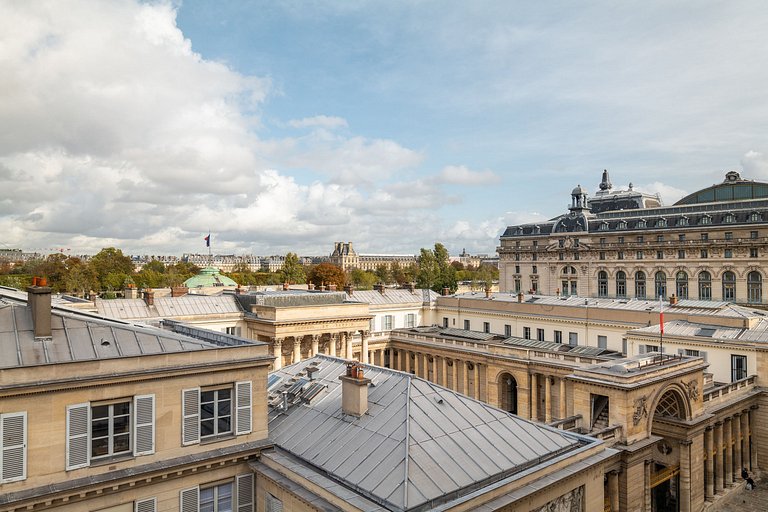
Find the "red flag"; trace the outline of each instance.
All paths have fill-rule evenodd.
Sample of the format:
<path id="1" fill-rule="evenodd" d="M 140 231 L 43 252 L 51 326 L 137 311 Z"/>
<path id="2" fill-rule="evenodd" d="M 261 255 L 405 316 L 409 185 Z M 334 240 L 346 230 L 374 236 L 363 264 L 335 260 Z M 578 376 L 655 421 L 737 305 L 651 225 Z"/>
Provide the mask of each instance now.
<path id="1" fill-rule="evenodd" d="M 205 237 L 204 238 L 204 239 L 206 243 L 206 247 L 210 247 L 210 232 L 209 235 Z"/>
<path id="2" fill-rule="evenodd" d="M 660 321 L 659 319 L 660 327 L 660 332 L 663 336 L 664 331 L 664 327 L 663 308 L 663 304 L 661 296 L 659 299 L 660 313 Z"/>

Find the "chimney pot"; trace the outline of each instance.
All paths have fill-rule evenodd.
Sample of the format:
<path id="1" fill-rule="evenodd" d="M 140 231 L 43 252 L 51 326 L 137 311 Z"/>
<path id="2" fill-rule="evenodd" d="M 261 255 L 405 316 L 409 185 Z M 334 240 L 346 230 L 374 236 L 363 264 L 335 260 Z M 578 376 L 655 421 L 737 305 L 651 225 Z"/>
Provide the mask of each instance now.
<path id="1" fill-rule="evenodd" d="M 362 366 L 352 365 L 347 366 L 347 375 L 342 375 L 338 377 L 342 382 L 342 411 L 346 414 L 360 417 L 368 412 L 368 385 L 372 380 L 364 377 Z"/>
<path id="2" fill-rule="evenodd" d="M 490 298 L 491 296 L 491 289 L 490 287 L 486 287 L 485 290 L 485 294 L 486 298 Z"/>
<path id="3" fill-rule="evenodd" d="M 524 296 L 522 292 L 521 292 L 517 294 L 517 297 L 518 303 L 522 303 L 523 301 Z"/>
<path id="4" fill-rule="evenodd" d="M 354 289 L 352 285 L 351 284 L 347 284 L 344 288 L 344 291 L 348 294 L 346 295 L 352 296 L 354 291 Z"/>
<path id="5" fill-rule="evenodd" d="M 52 336 L 51 321 L 51 288 L 45 285 L 45 280 L 38 278 L 33 278 L 33 285 L 27 288 L 28 298 L 28 305 L 31 309 L 33 324 L 35 338 L 49 338 Z"/>
<path id="6" fill-rule="evenodd" d="M 145 290 L 144 293 L 144 299 L 147 306 L 151 306 L 154 305 L 154 291 L 150 290 Z"/>

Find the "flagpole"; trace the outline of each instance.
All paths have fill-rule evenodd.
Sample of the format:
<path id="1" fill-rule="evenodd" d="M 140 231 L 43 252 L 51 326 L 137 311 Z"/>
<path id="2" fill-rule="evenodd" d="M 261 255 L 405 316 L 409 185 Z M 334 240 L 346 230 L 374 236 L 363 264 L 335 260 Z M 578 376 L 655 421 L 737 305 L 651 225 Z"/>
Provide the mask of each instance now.
<path id="1" fill-rule="evenodd" d="M 664 361 L 663 342 L 664 327 L 663 310 L 663 303 L 661 294 L 659 298 L 660 312 L 660 349 L 659 347 L 661 358 L 660 356 L 660 361 Z"/>
<path id="2" fill-rule="evenodd" d="M 209 228 L 208 240 L 207 247 L 208 245 L 209 259 L 209 267 L 212 267 L 212 253 L 210 236 L 210 230 Z"/>

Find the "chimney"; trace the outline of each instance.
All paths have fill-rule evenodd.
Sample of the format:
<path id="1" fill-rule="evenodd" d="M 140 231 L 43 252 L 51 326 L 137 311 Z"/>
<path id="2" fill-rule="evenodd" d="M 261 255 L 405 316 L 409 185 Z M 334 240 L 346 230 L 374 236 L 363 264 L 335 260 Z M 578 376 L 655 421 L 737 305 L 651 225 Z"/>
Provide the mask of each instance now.
<path id="1" fill-rule="evenodd" d="M 522 303 L 524 298 L 524 296 L 522 292 L 519 292 L 517 295 L 517 299 L 518 303 Z"/>
<path id="2" fill-rule="evenodd" d="M 347 284 L 344 288 L 344 290 L 347 294 L 348 296 L 352 296 L 354 291 L 354 289 L 352 285 L 351 284 Z"/>
<path id="3" fill-rule="evenodd" d="M 171 297 L 180 297 L 187 294 L 188 290 L 188 288 L 184 286 L 178 286 L 174 287 L 171 287 Z M 239 292 L 237 292 L 238 289 L 239 291 L 239 285 L 235 292 L 239 294 Z"/>
<path id="4" fill-rule="evenodd" d="M 373 286 L 374 290 L 377 291 L 383 295 L 385 294 L 385 287 L 383 283 L 378 283 Z"/>
<path id="5" fill-rule="evenodd" d="M 336 291 L 337 289 L 337 285 L 333 283 L 332 283 L 328 285 L 328 290 L 331 291 Z"/>
<path id="6" fill-rule="evenodd" d="M 240 285 L 239 284 L 235 290 L 235 294 L 238 295 L 242 295 L 243 293 L 243 291 Z"/>
<path id="7" fill-rule="evenodd" d="M 308 283 L 308 290 L 311 290 L 309 291 L 315 290 L 315 286 L 314 283 Z"/>
<path id="8" fill-rule="evenodd" d="M 448 287 L 444 287 L 442 290 L 442 295 L 444 296 L 448 296 L 450 293 L 450 289 Z"/>
<path id="9" fill-rule="evenodd" d="M 35 338 L 49 338 L 52 336 L 51 323 L 51 288 L 47 286 L 47 280 L 43 278 L 34 277 L 31 286 L 27 288 L 28 298 L 28 305 L 31 309 Z"/>
<path id="10" fill-rule="evenodd" d="M 338 377 L 342 382 L 342 413 L 359 417 L 367 413 L 368 409 L 368 385 L 372 380 L 363 377 L 363 367 L 351 363 L 347 365 L 347 374 Z"/>
<path id="11" fill-rule="evenodd" d="M 125 288 L 124 293 L 124 297 L 127 299 L 134 299 L 138 298 L 138 291 L 135 286 L 136 285 L 130 284 Z"/>
<path id="12" fill-rule="evenodd" d="M 490 287 L 486 287 L 485 290 L 485 296 L 486 298 L 490 298 L 491 296 L 491 289 Z"/>
<path id="13" fill-rule="evenodd" d="M 413 282 L 409 282 L 405 284 L 404 288 L 414 294 L 415 286 Z"/>
<path id="14" fill-rule="evenodd" d="M 144 291 L 144 300 L 147 306 L 153 306 L 154 304 L 154 291 L 150 289 Z"/>
<path id="15" fill-rule="evenodd" d="M 284 281 L 282 290 L 285 291 L 289 290 L 289 283 Z"/>
<path id="16" fill-rule="evenodd" d="M 677 304 L 678 302 L 678 297 L 674 294 L 669 298 L 669 302 L 670 306 L 673 306 Z"/>

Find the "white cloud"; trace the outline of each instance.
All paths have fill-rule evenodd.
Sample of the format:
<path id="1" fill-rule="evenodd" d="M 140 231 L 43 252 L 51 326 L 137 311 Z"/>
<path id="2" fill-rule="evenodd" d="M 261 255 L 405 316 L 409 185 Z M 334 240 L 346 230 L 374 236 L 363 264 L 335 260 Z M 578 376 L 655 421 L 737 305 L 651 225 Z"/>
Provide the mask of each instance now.
<path id="1" fill-rule="evenodd" d="M 638 185 L 634 188 L 639 191 L 650 194 L 658 194 L 660 197 L 664 205 L 673 205 L 675 202 L 689 194 L 689 192 L 661 182 L 656 181 L 649 184 L 644 184 Z"/>
<path id="2" fill-rule="evenodd" d="M 768 180 L 768 156 L 761 152 L 750 150 L 741 158 L 741 165 L 743 169 L 742 177 L 747 179 Z"/>
<path id="3" fill-rule="evenodd" d="M 441 171 L 436 178 L 438 182 L 469 186 L 477 186 L 497 184 L 501 181 L 500 177 L 490 170 L 480 171 L 474 171 L 464 166 L 446 166 Z"/>
<path id="4" fill-rule="evenodd" d="M 332 129 L 336 128 L 347 127 L 348 125 L 346 120 L 340 117 L 321 115 L 299 119 L 288 121 L 289 126 L 296 128 L 316 127 L 323 128 Z"/>

